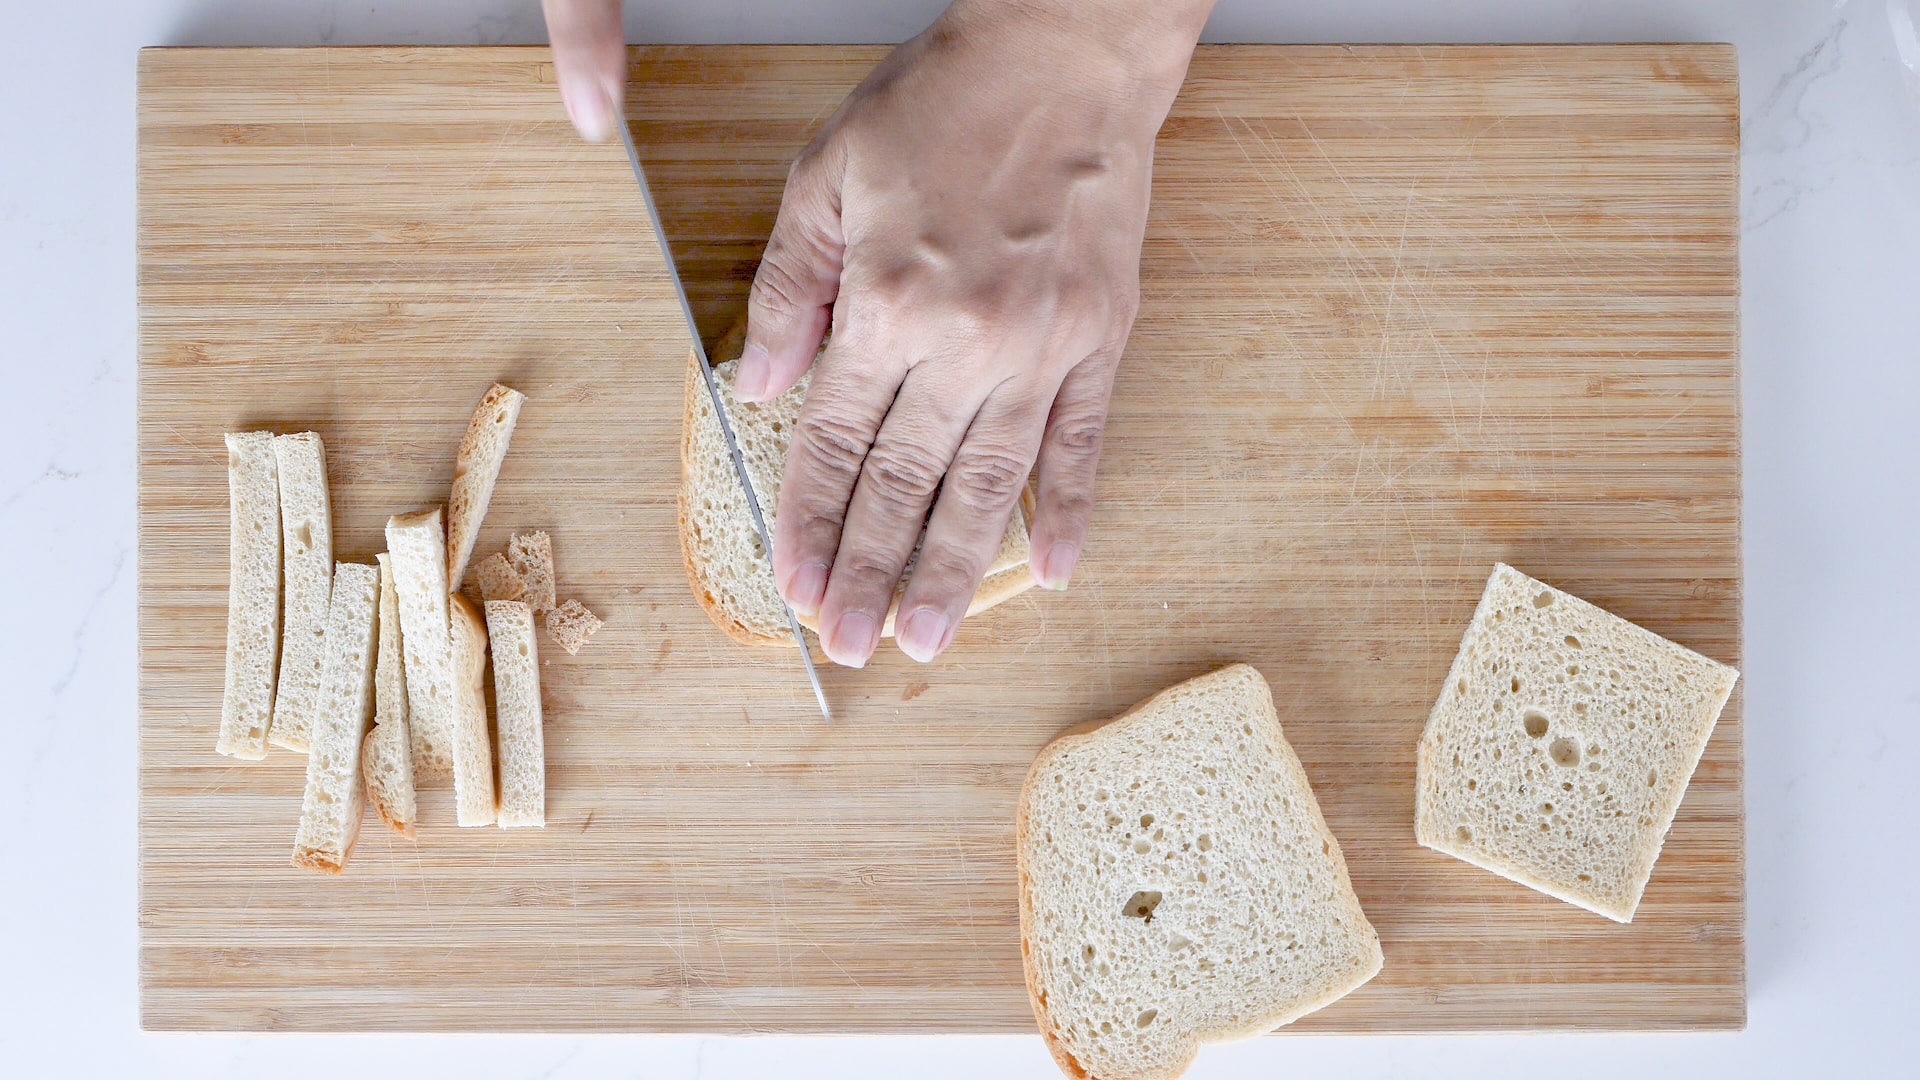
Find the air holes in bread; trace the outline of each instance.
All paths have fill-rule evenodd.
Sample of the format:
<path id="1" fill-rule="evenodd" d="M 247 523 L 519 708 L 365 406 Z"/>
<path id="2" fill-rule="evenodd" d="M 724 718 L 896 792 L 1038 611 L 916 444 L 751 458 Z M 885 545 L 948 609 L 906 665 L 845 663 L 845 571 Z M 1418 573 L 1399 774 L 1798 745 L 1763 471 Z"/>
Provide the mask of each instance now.
<path id="1" fill-rule="evenodd" d="M 1536 739 L 1544 737 L 1548 730 L 1548 719 L 1544 714 L 1536 710 L 1529 710 L 1524 714 L 1523 721 L 1524 729 L 1529 736 Z"/>
<path id="2" fill-rule="evenodd" d="M 1130 897 L 1123 908 L 1124 915 L 1141 919 L 1150 923 L 1155 909 L 1163 899 L 1160 892 L 1143 890 L 1135 893 Z"/>
<path id="3" fill-rule="evenodd" d="M 1555 740 L 1549 747 L 1549 755 L 1556 764 L 1565 767 L 1573 767 L 1579 764 L 1581 756 L 1579 746 L 1575 740 L 1563 737 Z"/>
<path id="4" fill-rule="evenodd" d="M 1554 601 L 1553 595 L 1549 592 L 1543 591 L 1536 594 L 1533 600 L 1533 606 L 1537 609 L 1542 609 L 1551 605 Z"/>
<path id="5" fill-rule="evenodd" d="M 1146 1009 L 1137 1016 L 1135 1023 L 1137 1028 L 1144 1028 L 1150 1025 L 1157 1016 L 1157 1010 L 1153 1009 Z"/>

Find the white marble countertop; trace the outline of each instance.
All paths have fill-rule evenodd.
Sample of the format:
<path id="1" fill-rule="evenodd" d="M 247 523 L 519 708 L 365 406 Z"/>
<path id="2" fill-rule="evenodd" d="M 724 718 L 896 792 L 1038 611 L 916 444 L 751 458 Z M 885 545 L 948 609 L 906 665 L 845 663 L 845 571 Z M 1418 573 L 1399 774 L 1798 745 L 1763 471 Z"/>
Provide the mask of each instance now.
<path id="1" fill-rule="evenodd" d="M 1190 1076 L 1538 1076 L 1911 1075 L 1920 1010 L 1920 908 L 1910 761 L 1920 745 L 1920 301 L 1920 0 L 1618 0 L 1463 0 L 1456 4 L 1223 0 L 1206 35 L 1212 41 L 1731 41 L 1739 46 L 1744 111 L 1743 211 L 1749 1030 L 1732 1036 L 1280 1037 L 1206 1050 Z M 349 1074 L 486 1077 L 1057 1076 L 1037 1038 L 350 1037 L 142 1035 L 136 1014 L 134 523 L 135 50 L 153 44 L 493 43 L 544 40 L 535 0 L 97 0 L 91 4 L 25 1 L 4 7 L 17 52 L 0 81 L 0 358 L 14 411 L 0 430 L 0 556 L 8 600 L 0 642 L 6 743 L 0 775 L 0 1071 L 11 1076 L 334 1076 Z M 896 41 L 925 25 L 940 0 L 709 0 L 698 4 L 629 0 L 630 41 Z"/>

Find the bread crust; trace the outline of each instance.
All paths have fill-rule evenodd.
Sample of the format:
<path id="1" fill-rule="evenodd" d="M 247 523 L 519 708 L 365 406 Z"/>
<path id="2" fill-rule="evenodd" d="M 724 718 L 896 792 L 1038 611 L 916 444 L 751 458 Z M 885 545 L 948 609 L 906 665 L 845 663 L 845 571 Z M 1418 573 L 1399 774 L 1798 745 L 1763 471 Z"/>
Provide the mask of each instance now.
<path id="1" fill-rule="evenodd" d="M 697 356 L 690 351 L 684 383 L 682 439 L 680 445 L 681 482 L 676 501 L 678 534 L 683 562 L 693 597 L 717 628 L 739 644 L 757 647 L 796 647 L 790 634 L 764 635 L 737 621 L 724 610 L 714 592 L 706 586 L 706 568 L 695 550 L 691 518 L 691 491 L 694 472 L 694 425 L 699 404 L 708 395 Z M 1026 561 L 985 576 L 965 612 L 971 617 L 1025 593 L 1036 585 Z M 737 357 L 744 341 L 745 325 L 743 320 L 723 337 L 712 353 L 718 364 Z M 1015 512 L 1024 514 L 1030 523 L 1034 505 L 1033 491 L 1025 489 Z M 884 622 L 881 637 L 894 637 L 897 596 Z M 818 634 L 817 618 L 798 615 L 798 620 L 806 630 Z"/>
<path id="2" fill-rule="evenodd" d="M 1015 843 L 1022 963 L 1028 995 L 1043 1041 L 1065 1075 L 1083 1080 L 1169 1080 L 1185 1071 L 1196 1057 L 1200 1044 L 1235 1041 L 1265 1034 L 1334 1002 L 1372 979 L 1383 968 L 1383 956 L 1376 933 L 1368 964 L 1356 977 L 1295 1004 L 1293 1008 L 1256 1019 L 1241 1028 L 1198 1032 L 1178 1066 L 1165 1072 L 1114 1076 L 1097 1075 L 1080 1062 L 1056 1036 L 1048 1011 L 1045 992 L 1032 959 L 1033 910 L 1032 887 L 1027 855 L 1032 793 L 1038 780 L 1060 755 L 1085 743 L 1121 732 L 1174 691 L 1197 682 L 1241 676 L 1248 672 L 1267 699 L 1262 720 L 1274 725 L 1276 739 L 1286 746 L 1267 682 L 1249 665 L 1237 663 L 1159 691 L 1113 719 L 1071 726 L 1043 747 L 1024 778 L 1016 810 Z M 1343 875 L 1350 878 L 1339 843 L 1325 824 L 1323 815 L 1315 812 L 1316 829 Z M 1312 788 L 1295 754 L 1281 754 L 1281 763 L 1288 771 L 1289 781 L 1310 792 Z M 1349 905 L 1348 917 L 1358 919 L 1360 925 L 1371 925 L 1356 900 Z"/>

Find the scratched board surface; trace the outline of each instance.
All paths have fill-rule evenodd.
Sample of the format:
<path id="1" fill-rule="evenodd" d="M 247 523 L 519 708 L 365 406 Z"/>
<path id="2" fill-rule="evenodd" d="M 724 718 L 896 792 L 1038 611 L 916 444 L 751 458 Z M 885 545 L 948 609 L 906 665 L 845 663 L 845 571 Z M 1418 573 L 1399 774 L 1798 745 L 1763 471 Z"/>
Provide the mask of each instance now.
<path id="1" fill-rule="evenodd" d="M 1054 734 L 1232 660 L 1263 671 L 1386 952 L 1379 978 L 1291 1031 L 1736 1027 L 1744 1021 L 1740 697 L 1727 706 L 1632 925 L 1617 925 L 1413 844 L 1414 745 L 1491 564 L 1502 559 L 1720 660 L 1740 664 L 1735 61 L 1728 47 L 1203 48 L 1160 140 L 1137 326 L 1116 388 L 1091 545 L 1068 593 L 1033 592 L 963 627 L 949 656 L 923 668 L 890 651 L 864 670 L 823 672 L 839 721 L 822 725 L 792 653 L 731 645 L 690 600 L 675 534 L 685 338 L 621 150 L 580 143 L 565 124 L 545 49 L 155 50 L 140 65 L 140 968 L 143 1023 L 151 1028 L 814 1031 L 1030 1030 L 1018 942 L 1012 838 L 1016 791 L 1033 754 Z M 494 378 L 529 394 L 478 550 L 531 526 L 553 533 L 561 587 L 608 623 L 582 654 L 542 653 L 550 787 L 546 830 L 455 829 L 447 789 L 427 789 L 417 843 L 369 823 L 344 876 L 321 878 L 288 865 L 305 765 L 286 751 L 254 764 L 216 757 L 227 577 L 224 430 L 317 430 L 327 442 L 339 557 L 370 561 L 387 515 L 444 499 L 466 413 Z M 637 48 L 627 106 L 708 339 L 737 318 L 792 155 L 884 51 L 868 47 Z"/>

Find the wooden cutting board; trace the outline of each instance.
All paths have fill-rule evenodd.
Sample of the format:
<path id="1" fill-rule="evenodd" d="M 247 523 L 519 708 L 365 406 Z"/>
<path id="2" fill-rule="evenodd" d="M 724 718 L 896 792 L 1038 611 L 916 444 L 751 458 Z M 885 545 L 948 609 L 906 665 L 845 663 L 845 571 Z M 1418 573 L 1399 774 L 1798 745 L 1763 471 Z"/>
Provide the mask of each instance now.
<path id="1" fill-rule="evenodd" d="M 1631 925 L 1617 925 L 1413 844 L 1414 746 L 1491 564 L 1503 559 L 1720 660 L 1740 664 L 1735 55 L 1729 46 L 1202 49 L 1160 141 L 1138 321 L 1115 392 L 1093 540 L 1070 592 L 1030 594 L 964 626 L 950 655 L 924 668 L 889 650 L 865 670 L 823 673 L 840 720 L 823 727 L 792 653 L 733 646 L 690 600 L 675 535 L 685 341 L 622 151 L 573 137 L 545 49 L 147 50 L 140 61 L 139 241 L 140 895 L 142 1018 L 147 1028 L 1017 1032 L 1032 1026 L 1021 975 L 1011 839 L 1016 790 L 1036 750 L 1066 725 L 1111 715 L 1172 682 L 1242 659 L 1264 672 L 1386 951 L 1380 977 L 1290 1031 L 1734 1027 L 1744 1023 L 1740 697 L 1728 705 Z M 546 830 L 455 829 L 447 789 L 427 790 L 417 844 L 369 823 L 344 876 L 320 877 L 288 865 L 305 764 L 284 751 L 259 764 L 216 757 L 227 568 L 223 431 L 315 429 L 327 440 L 339 557 L 370 561 L 387 515 L 444 499 L 466 414 L 494 378 L 530 395 L 478 550 L 531 526 L 553 533 L 561 585 L 608 621 L 582 654 L 543 653 L 550 795 Z M 790 157 L 885 50 L 868 47 L 638 48 L 628 106 L 708 339 L 738 318 Z"/>

